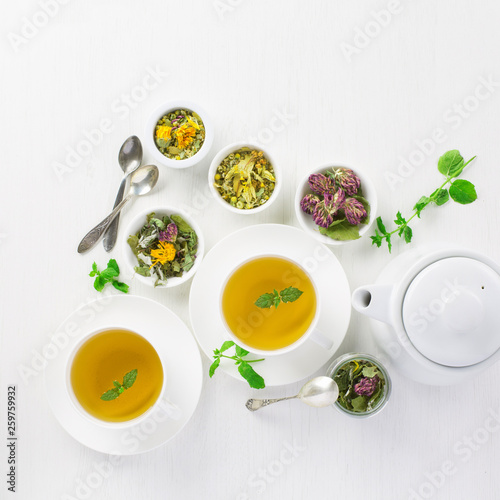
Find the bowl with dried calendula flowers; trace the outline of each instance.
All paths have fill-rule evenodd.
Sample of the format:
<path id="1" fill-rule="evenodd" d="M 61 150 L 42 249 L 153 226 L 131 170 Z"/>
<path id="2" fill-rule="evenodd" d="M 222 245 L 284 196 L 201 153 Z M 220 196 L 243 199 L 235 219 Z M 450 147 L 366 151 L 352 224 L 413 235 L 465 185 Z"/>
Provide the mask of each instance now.
<path id="1" fill-rule="evenodd" d="M 147 147 L 157 162 L 171 168 L 181 169 L 193 166 L 205 158 L 213 144 L 214 130 L 210 118 L 204 109 L 193 102 L 183 100 L 181 101 L 173 101 L 165 103 L 156 108 L 147 121 L 145 133 Z"/>
<path id="2" fill-rule="evenodd" d="M 295 210 L 298 221 L 304 230 L 319 241 L 328 245 L 340 245 L 359 239 L 368 232 L 371 224 L 375 218 L 377 207 L 377 198 L 375 189 L 370 179 L 359 168 L 353 169 L 346 165 L 330 163 L 313 170 L 299 182 L 295 199 Z"/>
<path id="3" fill-rule="evenodd" d="M 281 188 L 281 171 L 271 155 L 258 145 L 246 143 L 234 143 L 222 149 L 214 158 L 209 168 L 208 177 L 210 190 L 218 203 L 229 211 L 240 214 L 252 214 L 260 212 L 269 207 L 276 199 Z"/>

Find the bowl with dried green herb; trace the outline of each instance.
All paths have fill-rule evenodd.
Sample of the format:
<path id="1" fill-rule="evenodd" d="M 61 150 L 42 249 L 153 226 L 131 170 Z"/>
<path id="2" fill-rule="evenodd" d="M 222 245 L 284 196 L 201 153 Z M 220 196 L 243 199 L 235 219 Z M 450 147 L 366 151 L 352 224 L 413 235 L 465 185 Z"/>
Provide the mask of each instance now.
<path id="1" fill-rule="evenodd" d="M 145 133 L 147 147 L 157 162 L 169 167 L 179 169 L 194 166 L 206 157 L 213 143 L 214 131 L 211 119 L 205 110 L 199 105 L 189 101 L 182 100 L 164 103 L 155 109 L 147 121 Z"/>
<path id="2" fill-rule="evenodd" d="M 243 214 L 254 214 L 269 208 L 278 196 L 281 188 L 281 172 L 278 165 L 268 151 L 264 151 L 260 145 L 245 143 L 234 143 L 222 149 L 213 159 L 209 169 L 208 176 L 209 188 L 217 202 L 226 209 L 234 213 Z"/>
<path id="3" fill-rule="evenodd" d="M 187 281 L 194 275 L 201 263 L 204 253 L 204 240 L 200 227 L 186 212 L 175 207 L 164 206 L 145 210 L 137 215 L 131 222 L 125 231 L 124 251 L 125 261 L 129 271 L 135 279 L 150 286 L 166 288 L 177 286 Z"/>
<path id="4" fill-rule="evenodd" d="M 375 189 L 370 179 L 359 168 L 353 169 L 346 165 L 333 163 L 329 163 L 315 169 L 308 174 L 300 181 L 296 192 L 295 203 L 296 216 L 302 228 L 320 242 L 329 245 L 341 245 L 359 239 L 368 232 L 376 214 L 377 206 L 377 198 Z"/>
<path id="5" fill-rule="evenodd" d="M 365 418 L 380 412 L 387 403 L 391 393 L 391 381 L 388 373 L 380 361 L 370 354 L 348 353 L 335 360 L 327 370 L 327 376 L 331 377 L 337 383 L 339 390 L 339 395 L 334 407 L 341 412 L 357 418 Z"/>

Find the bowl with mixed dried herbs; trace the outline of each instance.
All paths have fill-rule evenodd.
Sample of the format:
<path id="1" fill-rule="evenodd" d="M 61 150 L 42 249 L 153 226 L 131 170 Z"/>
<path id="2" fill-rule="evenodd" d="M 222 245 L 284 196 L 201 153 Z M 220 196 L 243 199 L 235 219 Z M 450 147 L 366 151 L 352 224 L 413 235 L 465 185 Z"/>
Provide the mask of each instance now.
<path id="1" fill-rule="evenodd" d="M 243 214 L 252 214 L 260 212 L 271 206 L 278 196 L 281 188 L 281 171 L 271 155 L 260 146 L 246 143 L 234 143 L 222 149 L 213 159 L 209 169 L 208 176 L 209 188 L 217 202 L 226 209 L 234 213 Z"/>
<path id="2" fill-rule="evenodd" d="M 339 245 L 359 239 L 368 232 L 374 219 L 377 208 L 377 198 L 375 189 L 370 179 L 359 168 L 353 169 L 345 165 L 330 163 L 313 170 L 300 181 L 296 192 L 295 203 L 296 216 L 302 228 L 320 242 L 329 245 Z"/>
<path id="3" fill-rule="evenodd" d="M 147 147 L 157 162 L 172 168 L 180 169 L 193 166 L 205 158 L 212 146 L 214 135 L 214 131 L 211 120 L 206 111 L 197 104 L 189 101 L 173 101 L 162 104 L 154 110 L 147 121 L 145 133 Z"/>
<path id="4" fill-rule="evenodd" d="M 151 286 L 167 288 L 179 285 L 190 279 L 195 273 L 201 263 L 204 252 L 204 240 L 201 230 L 196 222 L 185 212 L 174 207 L 166 206 L 143 211 L 132 220 L 126 231 L 124 255 L 126 264 L 136 279 Z"/>
<path id="5" fill-rule="evenodd" d="M 370 354 L 348 353 L 335 360 L 327 371 L 327 375 L 335 380 L 339 389 L 339 396 L 334 406 L 341 412 L 357 418 L 364 418 L 378 413 L 386 404 L 391 394 L 391 381 L 388 373 L 379 360 Z"/>

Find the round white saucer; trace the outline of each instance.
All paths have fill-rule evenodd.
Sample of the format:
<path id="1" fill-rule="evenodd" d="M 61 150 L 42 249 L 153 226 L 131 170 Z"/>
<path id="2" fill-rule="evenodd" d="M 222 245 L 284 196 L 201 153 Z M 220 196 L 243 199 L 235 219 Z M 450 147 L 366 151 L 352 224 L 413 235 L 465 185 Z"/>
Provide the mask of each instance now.
<path id="1" fill-rule="evenodd" d="M 53 413 L 66 431 L 79 442 L 95 450 L 112 455 L 130 455 L 145 452 L 160 446 L 180 432 L 195 411 L 202 390 L 202 365 L 199 349 L 190 331 L 180 318 L 167 308 L 152 300 L 136 296 L 120 295 L 109 295 L 90 303 L 77 310 L 66 319 L 53 337 L 54 344 L 62 346 L 57 356 L 47 362 L 45 373 L 46 393 Z M 139 332 L 146 330 L 154 337 L 154 342 L 165 371 L 166 388 L 164 393 L 169 402 L 155 409 L 143 420 L 126 429 L 103 427 L 84 417 L 75 407 L 70 399 L 66 385 L 66 364 L 72 350 L 87 333 L 112 326 Z"/>
<path id="2" fill-rule="evenodd" d="M 219 242 L 205 257 L 193 281 L 190 294 L 190 316 L 193 329 L 199 344 L 207 356 L 212 360 L 213 350 L 220 348 L 222 343 L 228 339 L 220 316 L 219 297 L 226 275 L 240 262 L 256 255 L 269 254 L 281 255 L 297 261 L 313 278 L 318 288 L 318 299 L 321 311 L 317 327 L 323 334 L 333 341 L 333 346 L 329 349 L 325 349 L 308 339 L 294 351 L 280 355 L 270 356 L 264 361 L 253 364 L 253 368 L 263 377 L 267 386 L 274 386 L 292 383 L 310 376 L 333 356 L 344 339 L 350 321 L 351 309 L 350 287 L 344 271 L 338 260 L 328 248 L 297 228 L 278 224 L 259 224 L 234 232 Z M 222 358 L 220 368 L 236 378 L 243 381 L 232 360 Z"/>

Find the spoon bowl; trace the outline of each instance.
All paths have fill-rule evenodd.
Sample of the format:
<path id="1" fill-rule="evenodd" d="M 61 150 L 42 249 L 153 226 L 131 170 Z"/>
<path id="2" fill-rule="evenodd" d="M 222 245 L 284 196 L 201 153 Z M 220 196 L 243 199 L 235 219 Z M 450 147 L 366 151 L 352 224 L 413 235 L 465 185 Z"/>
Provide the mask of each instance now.
<path id="1" fill-rule="evenodd" d="M 113 208 L 115 208 L 122 201 L 129 176 L 141 166 L 143 155 L 143 150 L 141 140 L 136 136 L 130 136 L 123 144 L 119 151 L 118 160 L 120 166 L 124 174 L 122 178 Z M 103 241 L 103 246 L 108 253 L 115 245 L 117 238 L 119 215 L 117 215 L 108 228 L 105 233 Z"/>

